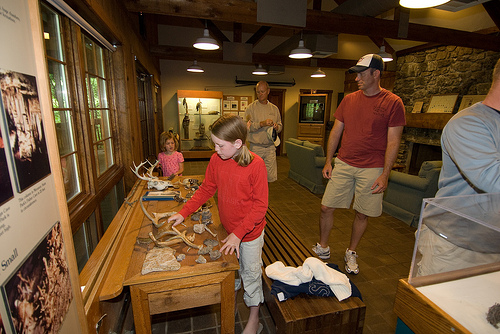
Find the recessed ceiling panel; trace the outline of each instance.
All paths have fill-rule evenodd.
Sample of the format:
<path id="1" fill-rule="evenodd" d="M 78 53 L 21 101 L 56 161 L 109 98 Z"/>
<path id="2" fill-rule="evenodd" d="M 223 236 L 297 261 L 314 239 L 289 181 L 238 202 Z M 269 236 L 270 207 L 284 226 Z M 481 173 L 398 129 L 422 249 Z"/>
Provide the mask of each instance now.
<path id="1" fill-rule="evenodd" d="M 306 26 L 307 7 L 307 0 L 276 0 L 272 1 L 266 0 L 257 0 L 257 22 L 264 23 L 278 24 L 291 26 L 304 27 Z"/>

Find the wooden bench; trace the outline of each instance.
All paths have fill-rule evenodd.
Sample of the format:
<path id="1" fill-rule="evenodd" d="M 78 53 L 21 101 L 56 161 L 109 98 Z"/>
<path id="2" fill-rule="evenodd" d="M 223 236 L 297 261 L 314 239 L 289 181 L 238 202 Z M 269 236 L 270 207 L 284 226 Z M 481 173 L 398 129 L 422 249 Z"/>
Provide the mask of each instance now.
<path id="1" fill-rule="evenodd" d="M 264 271 L 263 276 L 263 287 L 266 304 L 276 325 L 276 333 L 299 333 L 303 334 L 320 333 L 362 333 L 363 329 L 366 307 L 364 303 L 357 297 L 352 297 L 340 302 L 336 297 L 318 297 L 305 294 L 301 294 L 292 299 L 281 302 L 271 293 L 272 280 L 267 277 Z M 265 231 L 265 241 L 262 258 L 265 266 L 277 261 L 282 261 L 285 265 L 296 267 L 301 266 L 306 258 L 315 256 L 310 248 L 305 246 L 288 226 L 269 208 L 266 214 L 267 225 Z"/>

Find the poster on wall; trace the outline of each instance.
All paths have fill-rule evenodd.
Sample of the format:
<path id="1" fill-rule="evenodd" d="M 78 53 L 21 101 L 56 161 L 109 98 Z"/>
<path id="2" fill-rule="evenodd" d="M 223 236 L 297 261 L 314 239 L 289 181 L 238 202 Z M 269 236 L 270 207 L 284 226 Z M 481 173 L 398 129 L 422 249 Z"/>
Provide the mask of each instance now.
<path id="1" fill-rule="evenodd" d="M 13 197 L 13 192 L 10 173 L 7 164 L 7 160 L 5 148 L 5 144 L 7 141 L 3 139 L 3 134 L 0 128 L 0 205 L 7 201 Z"/>
<path id="2" fill-rule="evenodd" d="M 2 293 L 8 304 L 11 325 L 16 333 L 58 333 L 72 299 L 71 285 L 60 223 L 58 221 L 45 237 L 23 261 L 21 265 L 16 269 L 2 287 Z M 13 257 L 18 255 L 13 253 Z"/>
<path id="3" fill-rule="evenodd" d="M 75 293 L 79 290 L 78 283 L 71 285 L 70 278 L 78 269 L 68 267 L 68 261 L 67 246 L 73 240 L 63 240 L 62 231 L 67 232 L 71 227 L 61 224 L 61 216 L 54 172 L 51 167 L 51 158 L 56 159 L 55 164 L 59 163 L 53 123 L 47 71 L 43 61 L 44 56 L 41 22 L 37 0 L 0 0 L 1 13 L 0 18 L 0 45 L 4 46 L 0 55 L 0 174 L 1 181 L 0 210 L 0 293 L 1 297 L 0 306 L 1 323 L 8 333 L 82 333 L 75 299 L 82 298 Z M 51 134 L 50 140 L 46 135 Z"/>
<path id="4" fill-rule="evenodd" d="M 3 116 L 8 127 L 9 136 L 5 138 L 9 145 L 10 151 L 15 162 L 17 191 L 21 192 L 40 180 L 44 177 L 50 174 L 50 168 L 46 142 L 45 138 L 36 82 L 36 78 L 30 75 L 6 70 L 0 68 L 0 79 L 2 110 Z"/>

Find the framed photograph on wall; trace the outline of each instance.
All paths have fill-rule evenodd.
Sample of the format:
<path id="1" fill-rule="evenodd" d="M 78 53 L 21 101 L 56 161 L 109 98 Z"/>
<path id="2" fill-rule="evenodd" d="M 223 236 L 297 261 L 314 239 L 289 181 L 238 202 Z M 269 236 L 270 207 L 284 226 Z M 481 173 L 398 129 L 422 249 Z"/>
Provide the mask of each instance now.
<path id="1" fill-rule="evenodd" d="M 458 111 L 459 111 L 466 108 L 471 106 L 476 103 L 479 102 L 483 101 L 486 96 L 487 95 L 464 95 L 462 98 Z"/>
<path id="2" fill-rule="evenodd" d="M 57 221 L 53 227 L 40 242 L 23 261 L 2 286 L 2 294 L 6 300 L 13 326 L 16 333 L 58 333 L 73 298 L 68 265 L 66 259 L 66 252 L 62 236 L 61 224 Z M 17 257 L 16 248 L 12 257 Z"/>
<path id="3" fill-rule="evenodd" d="M 458 94 L 449 94 L 447 95 L 435 95 L 431 98 L 429 106 L 426 113 L 452 113 L 458 97 Z"/>
<path id="4" fill-rule="evenodd" d="M 422 111 L 423 105 L 423 101 L 416 101 L 413 108 L 412 113 L 421 113 Z"/>
<path id="5" fill-rule="evenodd" d="M 224 100 L 223 103 L 223 110 L 231 110 L 231 102 L 228 100 Z"/>
<path id="6" fill-rule="evenodd" d="M 22 192 L 32 185 L 51 173 L 46 140 L 43 127 L 43 123 L 37 86 L 36 77 L 22 73 L 8 70 L 0 69 L 0 82 L 4 121 L 9 125 L 11 134 L 2 136 L 4 143 L 4 147 L 10 149 L 15 164 L 17 187 L 18 192 Z"/>

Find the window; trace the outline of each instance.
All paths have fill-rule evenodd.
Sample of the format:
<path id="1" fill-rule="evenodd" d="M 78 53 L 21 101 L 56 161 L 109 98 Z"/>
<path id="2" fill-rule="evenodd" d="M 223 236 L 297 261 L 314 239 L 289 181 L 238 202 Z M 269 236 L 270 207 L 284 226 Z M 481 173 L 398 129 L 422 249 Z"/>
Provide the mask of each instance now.
<path id="1" fill-rule="evenodd" d="M 67 63 L 65 60 L 65 53 L 63 49 L 61 28 L 59 15 L 45 6 L 41 6 L 45 45 L 49 76 L 49 82 L 52 98 L 52 106 L 54 115 L 59 149 L 67 200 L 69 201 L 81 192 L 81 179 L 79 169 L 79 152 L 77 151 L 74 127 L 74 111 L 71 106 L 68 88 L 67 71 Z"/>
<path id="2" fill-rule="evenodd" d="M 73 235 L 73 238 L 77 262 L 79 273 L 82 270 L 96 246 L 98 242 L 97 237 L 97 226 L 95 214 L 93 213 L 78 229 Z"/>
<path id="3" fill-rule="evenodd" d="M 117 165 L 117 151 L 115 147 L 118 130 L 113 125 L 115 110 L 109 98 L 113 89 L 113 83 L 109 74 L 112 66 L 110 52 L 81 30 L 80 27 L 46 3 L 41 3 L 41 13 L 49 80 L 56 131 L 65 188 L 70 215 L 78 267 L 81 271 L 122 204 L 124 196 L 123 177 L 123 167 Z"/>
<path id="4" fill-rule="evenodd" d="M 113 139 L 111 133 L 111 124 L 107 96 L 107 86 L 103 55 L 103 49 L 84 34 L 82 34 L 83 42 L 85 50 L 85 76 L 87 91 L 87 96 L 91 125 L 93 149 L 97 166 L 97 173 L 100 175 L 113 165 Z"/>
<path id="5" fill-rule="evenodd" d="M 104 231 L 106 231 L 118 211 L 123 203 L 125 197 L 124 192 L 123 178 L 122 181 L 117 184 L 106 196 L 100 204 L 100 209 L 101 209 Z"/>

